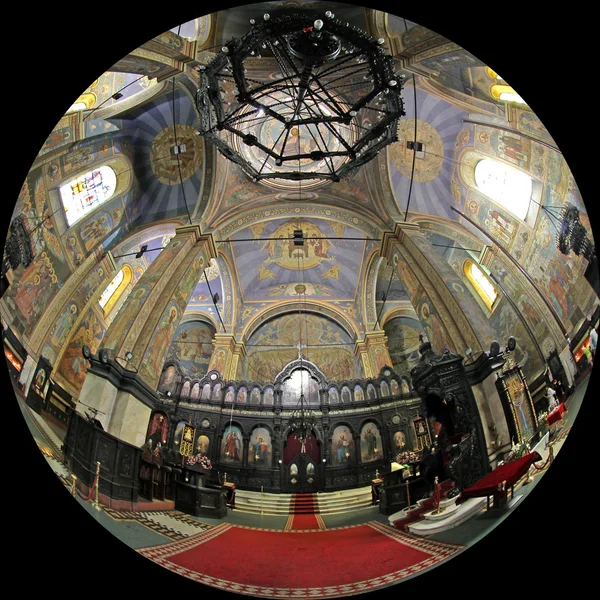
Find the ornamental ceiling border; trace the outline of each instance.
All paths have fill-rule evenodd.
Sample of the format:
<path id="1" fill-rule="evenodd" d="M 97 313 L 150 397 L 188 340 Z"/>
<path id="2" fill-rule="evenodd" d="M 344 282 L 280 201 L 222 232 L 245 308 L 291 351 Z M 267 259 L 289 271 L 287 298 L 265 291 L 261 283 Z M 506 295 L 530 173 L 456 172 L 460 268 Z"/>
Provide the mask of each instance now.
<path id="1" fill-rule="evenodd" d="M 192 322 L 200 322 L 212 326 L 217 333 L 219 329 L 219 324 L 212 315 L 196 310 L 188 312 L 184 312 L 181 320 L 178 326 L 179 327 L 184 324 Z"/>
<path id="2" fill-rule="evenodd" d="M 474 234 L 468 230 L 464 226 L 461 222 L 453 220 L 449 220 L 445 217 L 441 217 L 436 215 L 422 216 L 417 215 L 409 218 L 409 222 L 418 224 L 421 231 L 436 233 L 454 239 L 464 246 L 464 242 L 468 240 L 468 244 L 476 244 L 480 246 L 479 253 L 487 244 Z"/>
<path id="3" fill-rule="evenodd" d="M 379 270 L 381 265 L 386 259 L 379 254 L 380 248 L 375 248 L 368 260 L 368 266 L 366 270 L 366 282 L 361 299 L 364 319 L 367 328 L 376 324 L 377 320 L 376 301 L 376 289 Z"/>
<path id="4" fill-rule="evenodd" d="M 234 291 L 232 281 L 232 267 L 226 254 L 218 248 L 216 260 L 219 270 L 223 294 L 223 322 L 233 328 L 234 318 L 234 307 L 238 293 Z M 218 332 L 219 327 L 216 328 Z"/>
<path id="5" fill-rule="evenodd" d="M 481 100 L 444 86 L 438 82 L 433 76 L 427 77 L 418 76 L 418 81 L 417 88 L 436 97 L 449 103 L 454 106 L 463 110 L 468 113 L 475 111 L 486 115 L 505 118 L 505 114 L 500 107 L 489 101 Z"/>
<path id="6" fill-rule="evenodd" d="M 304 313 L 310 313 L 325 316 L 332 320 L 344 330 L 355 343 L 360 338 L 360 332 L 356 324 L 345 316 L 338 308 L 321 301 L 310 300 L 306 301 L 301 301 L 292 301 L 267 307 L 255 314 L 244 326 L 241 333 L 241 342 L 245 344 L 261 325 L 268 321 L 280 316 L 291 313 L 297 313 L 300 309 Z"/>
<path id="7" fill-rule="evenodd" d="M 164 92 L 169 80 L 165 80 L 160 82 L 155 81 L 152 86 L 136 94 L 105 108 L 100 108 L 94 112 L 94 119 L 102 119 L 106 120 L 115 119 L 119 119 L 121 114 L 144 104 Z M 150 81 L 157 78 L 147 76 Z M 111 72 L 110 69 L 105 73 Z"/>
<path id="8" fill-rule="evenodd" d="M 399 317 L 404 317 L 412 319 L 422 325 L 418 315 L 413 305 L 410 300 L 402 300 L 398 301 L 397 305 L 392 307 L 382 314 L 380 318 L 380 326 L 382 330 L 386 324 L 393 319 Z"/>
<path id="9" fill-rule="evenodd" d="M 290 207 L 272 208 L 254 211 L 241 215 L 236 219 L 221 228 L 216 228 L 212 234 L 218 233 L 221 239 L 228 239 L 232 235 L 245 228 L 257 221 L 274 220 L 282 218 L 294 218 L 298 217 L 311 218 L 320 218 L 326 220 L 345 222 L 350 226 L 360 230 L 371 238 L 380 237 L 381 230 L 373 225 L 367 220 L 350 211 L 322 206 L 305 206 L 301 207 Z"/>

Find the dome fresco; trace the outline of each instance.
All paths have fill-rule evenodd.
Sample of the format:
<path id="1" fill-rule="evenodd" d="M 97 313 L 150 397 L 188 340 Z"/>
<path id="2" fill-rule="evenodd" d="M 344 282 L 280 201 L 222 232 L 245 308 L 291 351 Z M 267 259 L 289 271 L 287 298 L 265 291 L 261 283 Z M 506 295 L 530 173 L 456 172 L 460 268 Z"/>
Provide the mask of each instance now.
<path id="1" fill-rule="evenodd" d="M 518 344 L 511 355 L 531 384 L 532 399 L 539 400 L 546 366 L 573 362 L 572 379 L 581 398 L 588 380 L 579 378 L 587 324 L 598 309 L 598 276 L 583 255 L 560 253 L 556 240 L 562 206 L 574 206 L 591 242 L 598 227 L 591 203 L 590 137 L 574 118 L 589 119 L 584 101 L 590 76 L 570 49 L 557 56 L 548 32 L 580 27 L 583 52 L 589 52 L 589 29 L 573 8 L 560 18 L 523 6 L 513 24 L 502 15 L 484 17 L 479 6 L 408 10 L 404 19 L 401 7 L 294 1 L 222 6 L 207 19 L 201 9 L 177 8 L 155 16 L 125 6 L 109 31 L 100 7 L 88 14 L 102 35 L 84 46 L 53 14 L 48 21 L 55 33 L 48 50 L 53 66 L 49 89 L 13 103 L 13 139 L 22 139 L 10 176 L 6 227 L 20 215 L 28 224 L 34 256 L 31 265 L 13 268 L 0 303 L 6 350 L 48 360 L 50 383 L 87 407 L 86 375 L 91 364 L 80 352 L 84 343 L 96 354 L 104 344 L 148 386 L 158 403 L 128 418 L 145 422 L 139 444 L 106 424 L 107 433 L 140 448 L 147 434 L 163 435 L 160 410 L 168 417 L 165 439 L 182 441 L 185 417 L 196 427 L 193 447 L 206 448 L 216 470 L 259 494 L 264 472 L 284 477 L 293 442 L 287 436 L 285 411 L 296 404 L 298 368 L 310 370 L 306 394 L 319 419 L 318 443 L 304 454 L 339 476 L 353 465 L 365 472 L 358 489 L 389 467 L 393 450 L 422 448 L 417 414 L 382 409 L 386 393 L 420 400 L 410 378 L 419 363 L 419 334 L 442 356 L 445 347 L 471 364 L 497 340 L 503 349 L 512 335 Z M 405 116 L 399 120 L 398 141 L 342 182 L 303 181 L 301 190 L 292 180 L 253 182 L 197 134 L 196 71 L 223 43 L 248 31 L 249 20 L 283 8 L 327 11 L 381 38 L 404 79 Z M 150 547 L 182 540 L 201 532 L 183 512 L 159 524 L 148 509 L 128 527 L 131 538 L 120 534 L 124 516 L 105 506 L 95 511 L 91 501 L 73 500 L 65 486 L 71 476 L 59 458 L 67 423 L 49 398 L 41 414 L 10 390 L 8 426 L 18 468 L 14 507 L 22 516 L 21 534 L 9 538 L 25 553 L 24 539 L 44 539 L 57 548 L 39 569 L 49 579 L 59 570 L 72 573 L 77 586 L 103 580 L 123 586 L 123 593 L 204 589 L 192 579 L 152 564 Z M 549 469 L 515 491 L 510 511 L 494 520 L 481 518 L 424 542 L 462 546 L 415 577 L 406 577 L 392 552 L 389 571 L 364 575 L 371 596 L 399 591 L 418 594 L 432 585 L 477 585 L 479 572 L 496 573 L 532 554 L 545 556 L 542 570 L 512 590 L 550 591 L 549 551 L 563 558 L 566 574 L 578 563 L 563 548 L 575 548 L 586 519 L 570 524 L 566 511 L 589 483 L 592 381 L 582 405 L 572 403 L 555 435 L 560 452 Z M 58 189 L 104 164 L 116 174 L 115 192 L 76 221 L 67 220 Z M 524 176 L 531 187 L 529 208 L 517 214 L 480 184 L 482 160 Z M 241 570 L 271 573 L 263 558 L 273 556 L 247 530 L 247 539 L 218 559 Z M 501 408 L 485 408 L 475 393 L 491 463 L 501 462 L 490 444 L 511 443 L 500 426 Z M 225 522 L 262 530 L 284 529 L 286 517 L 260 516 L 245 522 L 242 513 L 230 510 L 225 521 L 205 518 L 206 531 Z M 388 518 L 372 507 L 371 518 L 343 520 L 324 515 L 318 537 L 374 521 L 385 530 Z M 267 582 L 238 589 L 224 584 L 199 578 L 210 595 L 267 597 Z M 96 299 L 124 265 L 129 277 L 105 310 Z M 476 281 L 465 274 L 478 263 L 498 298 L 483 301 Z M 340 573 L 367 549 L 348 544 L 335 547 Z M 180 408 L 157 392 L 167 376 L 162 363 L 169 366 L 170 390 L 187 389 Z M 517 429 L 532 435 L 538 418 L 515 403 Z M 265 122 L 255 135 L 267 146 L 279 139 L 281 122 Z M 51 39 L 45 15 L 19 43 Z M 87 92 L 107 103 L 64 113 Z M 212 242 L 196 246 L 177 232 L 195 227 Z M 495 86 L 512 87 L 526 103 L 500 100 Z M 362 588 L 319 593 L 335 598 L 362 593 Z M 300 228 L 308 241 L 299 250 L 290 238 Z M 10 65 L 14 81 L 23 81 L 23 66 Z M 248 161 L 258 161 L 251 146 L 240 147 Z M 328 584 L 311 583 L 310 570 L 304 587 L 326 590 Z M 286 588 L 286 578 L 272 580 L 272 588 Z M 12 559 L 21 579 L 30 572 Z M 110 96 L 131 83 L 123 99 Z M 6 385 L 20 377 L 8 368 Z M 483 390 L 496 393 L 491 376 Z M 218 373 L 218 390 L 207 377 Z M 409 223 L 393 236 L 395 225 Z M 407 147 L 421 141 L 422 151 Z M 80 21 L 68 13 L 65 23 Z"/>

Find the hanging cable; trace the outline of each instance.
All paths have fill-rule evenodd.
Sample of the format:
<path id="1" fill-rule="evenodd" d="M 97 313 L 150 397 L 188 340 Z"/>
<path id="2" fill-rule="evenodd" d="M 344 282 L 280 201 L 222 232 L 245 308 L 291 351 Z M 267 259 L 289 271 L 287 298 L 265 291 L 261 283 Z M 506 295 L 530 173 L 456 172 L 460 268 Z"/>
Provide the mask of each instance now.
<path id="1" fill-rule="evenodd" d="M 224 333 L 227 333 L 226 328 L 222 319 L 221 316 L 219 309 L 217 305 L 217 302 L 215 296 L 217 295 L 213 295 L 212 292 L 206 272 L 205 268 L 203 269 L 204 277 L 205 278 L 209 291 L 210 295 L 214 305 L 218 316 L 224 331 Z"/>
<path id="2" fill-rule="evenodd" d="M 125 89 L 131 85 L 132 85 L 147 76 L 145 74 L 140 76 L 140 77 L 119 89 L 119 90 L 107 98 L 100 104 L 96 107 L 95 107 L 84 117 L 83 121 L 87 120 L 91 115 L 110 99 L 114 99 L 119 100 L 120 96 L 116 98 L 114 97 L 117 96 Z"/>
<path id="3" fill-rule="evenodd" d="M 185 208 L 188 216 L 189 224 L 192 224 L 191 216 L 189 210 L 186 198 L 180 159 L 179 152 L 175 154 L 177 160 L 178 170 L 180 178 L 180 182 Z M 172 110 L 173 122 L 174 138 L 174 142 L 175 148 L 179 146 L 177 138 L 177 131 L 175 113 L 175 76 L 172 79 Z"/>
<path id="4" fill-rule="evenodd" d="M 414 100 L 414 118 L 415 124 L 414 131 L 414 135 L 413 158 L 411 170 L 410 182 L 408 194 L 407 203 L 404 219 L 405 223 L 407 220 L 408 212 L 410 204 L 413 182 L 416 161 L 416 157 L 417 131 L 417 102 L 416 85 L 416 81 L 414 73 L 412 75 L 413 86 Z M 408 29 L 406 19 L 404 19 L 405 31 Z"/>

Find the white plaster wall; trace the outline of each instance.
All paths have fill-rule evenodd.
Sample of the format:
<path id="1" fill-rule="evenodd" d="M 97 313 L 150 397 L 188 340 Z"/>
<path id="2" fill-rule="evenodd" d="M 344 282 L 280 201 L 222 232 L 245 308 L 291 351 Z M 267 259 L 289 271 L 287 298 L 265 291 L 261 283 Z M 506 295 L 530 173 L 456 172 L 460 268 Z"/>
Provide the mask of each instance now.
<path id="1" fill-rule="evenodd" d="M 92 373 L 88 372 L 81 390 L 77 404 L 76 409 L 80 414 L 85 415 L 89 406 L 100 410 L 96 417 L 106 431 L 113 433 L 110 428 L 111 420 L 117 394 L 117 388 L 107 380 Z"/>
<path id="2" fill-rule="evenodd" d="M 139 447 L 144 444 L 151 413 L 151 408 L 141 402 L 128 392 L 118 391 L 111 418 L 110 423 L 109 433 L 131 444 Z"/>
<path id="3" fill-rule="evenodd" d="M 485 436 L 486 446 L 490 460 L 493 463 L 496 457 L 497 450 L 505 444 L 510 442 L 510 436 L 500 397 L 495 386 L 496 374 L 492 372 L 484 381 L 472 387 L 476 402 L 477 407 L 480 415 Z M 496 444 L 491 429 L 491 425 L 495 425 L 499 437 Z"/>
<path id="4" fill-rule="evenodd" d="M 563 365 L 568 382 L 569 386 L 574 385 L 574 380 L 577 370 L 576 366 L 575 361 L 568 345 L 563 350 L 559 355 L 559 357 Z"/>

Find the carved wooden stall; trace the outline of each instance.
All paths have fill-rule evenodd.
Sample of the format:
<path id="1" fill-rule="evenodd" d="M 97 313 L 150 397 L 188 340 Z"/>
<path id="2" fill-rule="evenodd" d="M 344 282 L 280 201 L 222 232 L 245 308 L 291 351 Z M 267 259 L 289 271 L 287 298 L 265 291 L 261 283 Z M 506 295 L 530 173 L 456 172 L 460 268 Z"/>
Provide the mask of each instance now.
<path id="1" fill-rule="evenodd" d="M 98 489 L 100 493 L 114 500 L 124 501 L 134 503 L 138 501 L 138 475 L 142 450 L 108 433 L 77 412 L 72 412 L 63 447 L 66 466 L 86 487 L 91 488 L 94 482 L 98 462 L 100 463 L 99 482 Z"/>
<path id="2" fill-rule="evenodd" d="M 430 342 L 422 342 L 419 349 L 421 355 L 420 362 L 411 372 L 413 386 L 421 398 L 423 410 L 427 417 L 437 422 L 436 444 L 441 454 L 446 473 L 456 484 L 456 493 L 479 480 L 490 470 L 483 428 L 473 392 L 463 364 L 463 357 L 452 353 L 446 350 L 441 356 L 432 351 Z"/>

